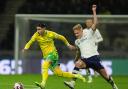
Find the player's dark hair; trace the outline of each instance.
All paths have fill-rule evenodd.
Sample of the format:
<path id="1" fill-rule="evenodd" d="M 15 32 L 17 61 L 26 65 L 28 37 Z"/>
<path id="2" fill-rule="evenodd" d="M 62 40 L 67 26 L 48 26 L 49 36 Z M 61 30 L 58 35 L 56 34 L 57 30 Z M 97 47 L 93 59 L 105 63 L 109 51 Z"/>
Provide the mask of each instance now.
<path id="1" fill-rule="evenodd" d="M 50 27 L 43 23 L 40 23 L 35 26 L 38 26 L 42 28 L 46 27 L 46 29 L 52 31 L 54 29 Z"/>
<path id="2" fill-rule="evenodd" d="M 40 23 L 38 24 L 36 25 L 43 28 L 48 26 L 45 25 L 47 24 L 42 23 Z"/>

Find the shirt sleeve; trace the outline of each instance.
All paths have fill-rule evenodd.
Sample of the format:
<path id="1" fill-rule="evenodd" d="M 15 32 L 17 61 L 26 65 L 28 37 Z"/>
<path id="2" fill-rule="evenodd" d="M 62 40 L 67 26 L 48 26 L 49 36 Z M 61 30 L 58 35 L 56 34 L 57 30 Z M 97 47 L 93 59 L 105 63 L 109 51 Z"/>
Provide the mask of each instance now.
<path id="1" fill-rule="evenodd" d="M 65 37 L 64 36 L 54 32 L 53 32 L 49 34 L 51 35 L 50 36 L 54 39 L 58 39 L 64 42 L 66 44 L 64 45 L 69 45 L 69 43 Z"/>
<path id="2" fill-rule="evenodd" d="M 103 41 L 103 39 L 98 29 L 97 28 L 95 32 L 94 36 L 95 34 L 95 39 L 96 43 L 100 43 L 99 42 Z"/>
<path id="3" fill-rule="evenodd" d="M 55 33 L 56 32 L 49 31 L 48 36 L 49 34 L 49 37 L 54 39 L 58 38 L 59 34 Z"/>
<path id="4" fill-rule="evenodd" d="M 36 32 L 31 38 L 27 44 L 25 45 L 24 49 L 29 49 L 32 43 L 36 40 L 37 34 Z"/>
<path id="5" fill-rule="evenodd" d="M 83 33 L 86 34 L 86 30 L 89 35 L 94 35 L 95 31 L 91 28 L 87 29 L 85 29 L 84 28 Z"/>

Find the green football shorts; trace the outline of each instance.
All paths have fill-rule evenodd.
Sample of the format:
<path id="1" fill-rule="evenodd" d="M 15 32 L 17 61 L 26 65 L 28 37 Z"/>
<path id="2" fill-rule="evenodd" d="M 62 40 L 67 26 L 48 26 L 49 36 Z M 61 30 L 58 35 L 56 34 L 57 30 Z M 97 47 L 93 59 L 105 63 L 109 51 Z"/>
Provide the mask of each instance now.
<path id="1" fill-rule="evenodd" d="M 47 57 L 44 59 L 49 61 L 52 62 L 50 66 L 50 69 L 53 70 L 54 70 L 55 67 L 58 66 L 58 53 L 57 52 L 53 52 L 49 53 Z"/>

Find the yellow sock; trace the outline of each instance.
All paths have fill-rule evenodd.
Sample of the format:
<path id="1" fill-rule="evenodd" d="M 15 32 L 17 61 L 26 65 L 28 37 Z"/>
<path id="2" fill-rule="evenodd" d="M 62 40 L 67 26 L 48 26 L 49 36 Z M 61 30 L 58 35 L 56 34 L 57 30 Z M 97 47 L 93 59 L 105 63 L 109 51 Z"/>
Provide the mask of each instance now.
<path id="1" fill-rule="evenodd" d="M 47 80 L 48 76 L 48 69 L 50 65 L 50 62 L 48 61 L 44 61 L 42 65 L 42 70 L 43 68 L 42 73 L 42 82 L 45 84 Z"/>
<path id="2" fill-rule="evenodd" d="M 59 67 L 57 67 L 54 69 L 54 73 L 59 76 L 72 78 L 75 78 L 75 75 L 71 73 L 67 72 L 63 72 Z"/>
<path id="3" fill-rule="evenodd" d="M 75 78 L 74 77 L 76 76 L 74 74 L 67 72 L 61 72 L 63 73 L 63 77 Z"/>
<path id="4" fill-rule="evenodd" d="M 57 66 L 54 70 L 54 73 L 59 76 L 71 78 L 76 78 L 81 79 L 84 83 L 86 81 L 84 77 L 79 74 L 73 74 L 69 72 L 64 72 L 58 67 Z"/>

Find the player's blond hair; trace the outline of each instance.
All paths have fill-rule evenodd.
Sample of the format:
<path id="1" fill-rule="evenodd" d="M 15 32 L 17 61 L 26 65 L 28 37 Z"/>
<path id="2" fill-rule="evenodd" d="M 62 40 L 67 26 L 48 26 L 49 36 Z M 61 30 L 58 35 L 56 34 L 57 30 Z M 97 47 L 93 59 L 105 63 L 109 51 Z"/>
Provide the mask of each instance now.
<path id="1" fill-rule="evenodd" d="M 77 25 L 73 26 L 73 30 L 78 29 L 83 29 L 81 24 L 75 24 Z"/>

